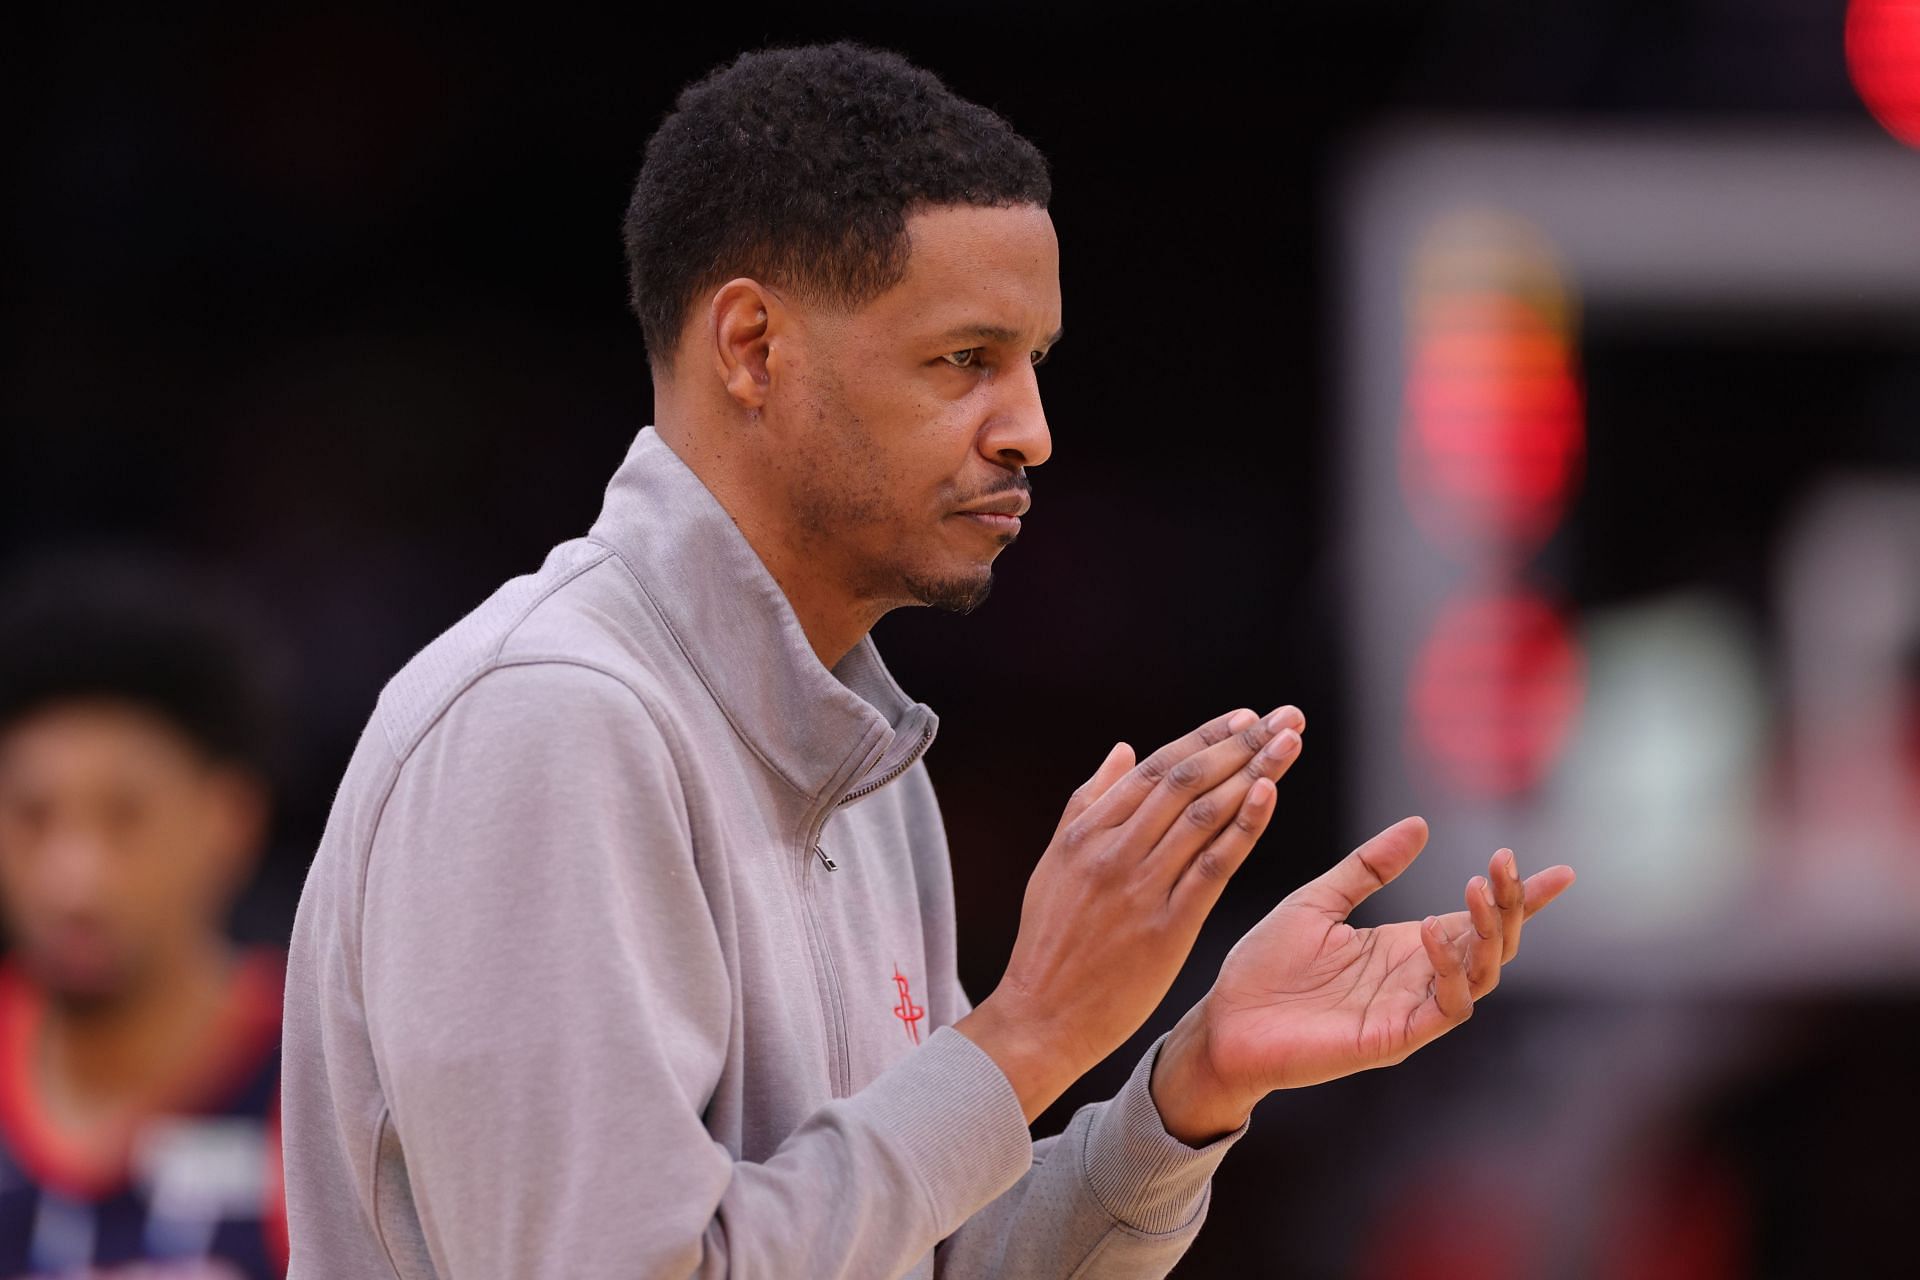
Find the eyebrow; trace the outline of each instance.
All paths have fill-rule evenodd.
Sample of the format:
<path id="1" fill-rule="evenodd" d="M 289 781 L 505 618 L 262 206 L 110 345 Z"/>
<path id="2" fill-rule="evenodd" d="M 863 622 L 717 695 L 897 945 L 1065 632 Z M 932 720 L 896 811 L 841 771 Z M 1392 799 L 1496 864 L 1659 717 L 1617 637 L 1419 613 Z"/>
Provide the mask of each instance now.
<path id="1" fill-rule="evenodd" d="M 990 325 L 961 326 L 947 332 L 939 338 L 939 342 L 976 340 L 983 343 L 1006 345 L 1012 345 L 1020 341 L 1021 336 L 1019 332 L 1006 327 Z M 1047 349 L 1058 343 L 1064 334 L 1064 327 L 1056 330 L 1044 340 L 1042 346 Z"/>

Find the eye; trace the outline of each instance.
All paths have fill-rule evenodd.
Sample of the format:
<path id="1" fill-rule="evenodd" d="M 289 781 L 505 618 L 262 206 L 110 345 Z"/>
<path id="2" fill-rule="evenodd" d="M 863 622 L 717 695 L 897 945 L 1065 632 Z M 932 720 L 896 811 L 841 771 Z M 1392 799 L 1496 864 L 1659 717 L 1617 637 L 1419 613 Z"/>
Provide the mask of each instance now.
<path id="1" fill-rule="evenodd" d="M 1034 350 L 1029 353 L 1030 362 L 1032 366 L 1037 367 L 1045 363 L 1049 357 L 1051 350 Z"/>
<path id="2" fill-rule="evenodd" d="M 977 347 L 943 354 L 940 358 L 958 368 L 971 368 L 977 365 L 982 349 Z"/>

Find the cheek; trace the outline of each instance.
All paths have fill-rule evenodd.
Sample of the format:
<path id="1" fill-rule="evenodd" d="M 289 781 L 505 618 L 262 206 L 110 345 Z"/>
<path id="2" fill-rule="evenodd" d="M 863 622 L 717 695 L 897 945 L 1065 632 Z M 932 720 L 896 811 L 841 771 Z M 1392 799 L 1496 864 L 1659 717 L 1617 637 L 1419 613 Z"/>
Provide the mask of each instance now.
<path id="1" fill-rule="evenodd" d="M 895 425 L 886 437 L 898 472 L 916 477 L 922 485 L 939 483 L 949 488 L 966 472 L 977 440 L 986 420 L 988 401 L 981 387 L 957 396 L 940 395 L 934 387 L 922 385 L 906 398 L 892 420 Z"/>
<path id="2" fill-rule="evenodd" d="M 918 492 L 924 481 L 928 407 L 913 398 L 895 394 L 874 394 L 870 388 L 848 388 L 822 437 L 827 444 L 809 461 L 815 488 L 826 486 L 838 495 L 840 503 L 860 522 L 885 522 L 891 517 L 912 512 L 919 504 Z"/>
<path id="3" fill-rule="evenodd" d="M 218 899 L 222 890 L 225 864 L 224 849 L 230 834 L 209 805 L 186 806 L 169 826 L 164 837 L 164 850 L 156 849 L 165 859 L 165 878 L 173 901 L 196 907 Z"/>
<path id="4" fill-rule="evenodd" d="M 207 878 L 207 865 L 213 858 L 198 808 L 182 798 L 172 797 L 149 805 L 136 820 L 128 822 L 113 833 L 115 859 L 121 872 L 111 894 L 127 914 L 163 920 L 195 905 L 203 896 L 201 885 Z"/>
<path id="5" fill-rule="evenodd" d="M 834 495 L 829 504 L 846 523 L 924 526 L 930 513 L 942 514 L 965 489 L 969 462 L 984 414 L 984 396 L 977 386 L 960 394 L 949 394 L 940 380 L 916 369 L 882 378 L 816 379 L 810 402 L 822 448 L 802 463 L 807 475 L 803 486 L 819 506 L 825 493 Z"/>
<path id="6" fill-rule="evenodd" d="M 21 842 L 0 837 L 0 921 L 4 921 L 9 931 L 15 933 L 19 931 L 23 913 L 35 897 L 35 888 L 31 870 L 31 853 Z"/>

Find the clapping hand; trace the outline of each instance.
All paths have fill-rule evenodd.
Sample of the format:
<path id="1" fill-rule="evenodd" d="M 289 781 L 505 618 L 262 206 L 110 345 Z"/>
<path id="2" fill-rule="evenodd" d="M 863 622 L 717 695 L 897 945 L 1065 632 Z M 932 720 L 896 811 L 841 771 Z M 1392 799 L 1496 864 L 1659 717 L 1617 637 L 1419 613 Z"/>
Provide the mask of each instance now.
<path id="1" fill-rule="evenodd" d="M 1522 880 L 1514 854 L 1503 848 L 1490 859 L 1487 875 L 1467 882 L 1464 909 L 1424 920 L 1357 928 L 1346 921 L 1363 900 L 1403 872 L 1427 844 L 1427 824 L 1411 817 L 1374 836 L 1321 876 L 1292 893 L 1234 946 L 1209 994 L 1183 1019 L 1162 1050 L 1154 1075 L 1154 1094 L 1170 1133 L 1194 1143 L 1231 1131 L 1264 1094 L 1394 1064 L 1466 1020 L 1517 951 L 1524 922 L 1573 884 L 1574 872 L 1567 866 L 1553 866 Z"/>

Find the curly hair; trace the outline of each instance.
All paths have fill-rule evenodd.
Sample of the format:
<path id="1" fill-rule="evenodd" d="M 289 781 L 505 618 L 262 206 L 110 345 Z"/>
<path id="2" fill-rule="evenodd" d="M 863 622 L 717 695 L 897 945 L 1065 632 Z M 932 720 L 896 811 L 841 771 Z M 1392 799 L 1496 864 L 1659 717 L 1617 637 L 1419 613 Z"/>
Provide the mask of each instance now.
<path id="1" fill-rule="evenodd" d="M 919 207 L 961 205 L 996 207 L 1048 203 L 1052 190 L 1046 160 L 998 114 L 954 95 L 937 77 L 891 52 L 842 43 L 750 52 L 688 86 L 651 139 L 623 222 L 631 301 L 655 366 L 672 355 L 698 292 L 743 274 L 788 289 L 810 301 L 855 308 L 903 279 L 909 251 L 905 220 Z"/>
<path id="2" fill-rule="evenodd" d="M 135 705 L 163 718 L 208 756 L 270 777 L 278 767 L 281 747 L 280 695 L 285 673 L 280 648 L 255 613 L 217 581 L 169 557 L 92 550 L 48 557 L 18 570 L 0 585 L 0 735 L 40 710 L 73 701 L 103 699 Z"/>

